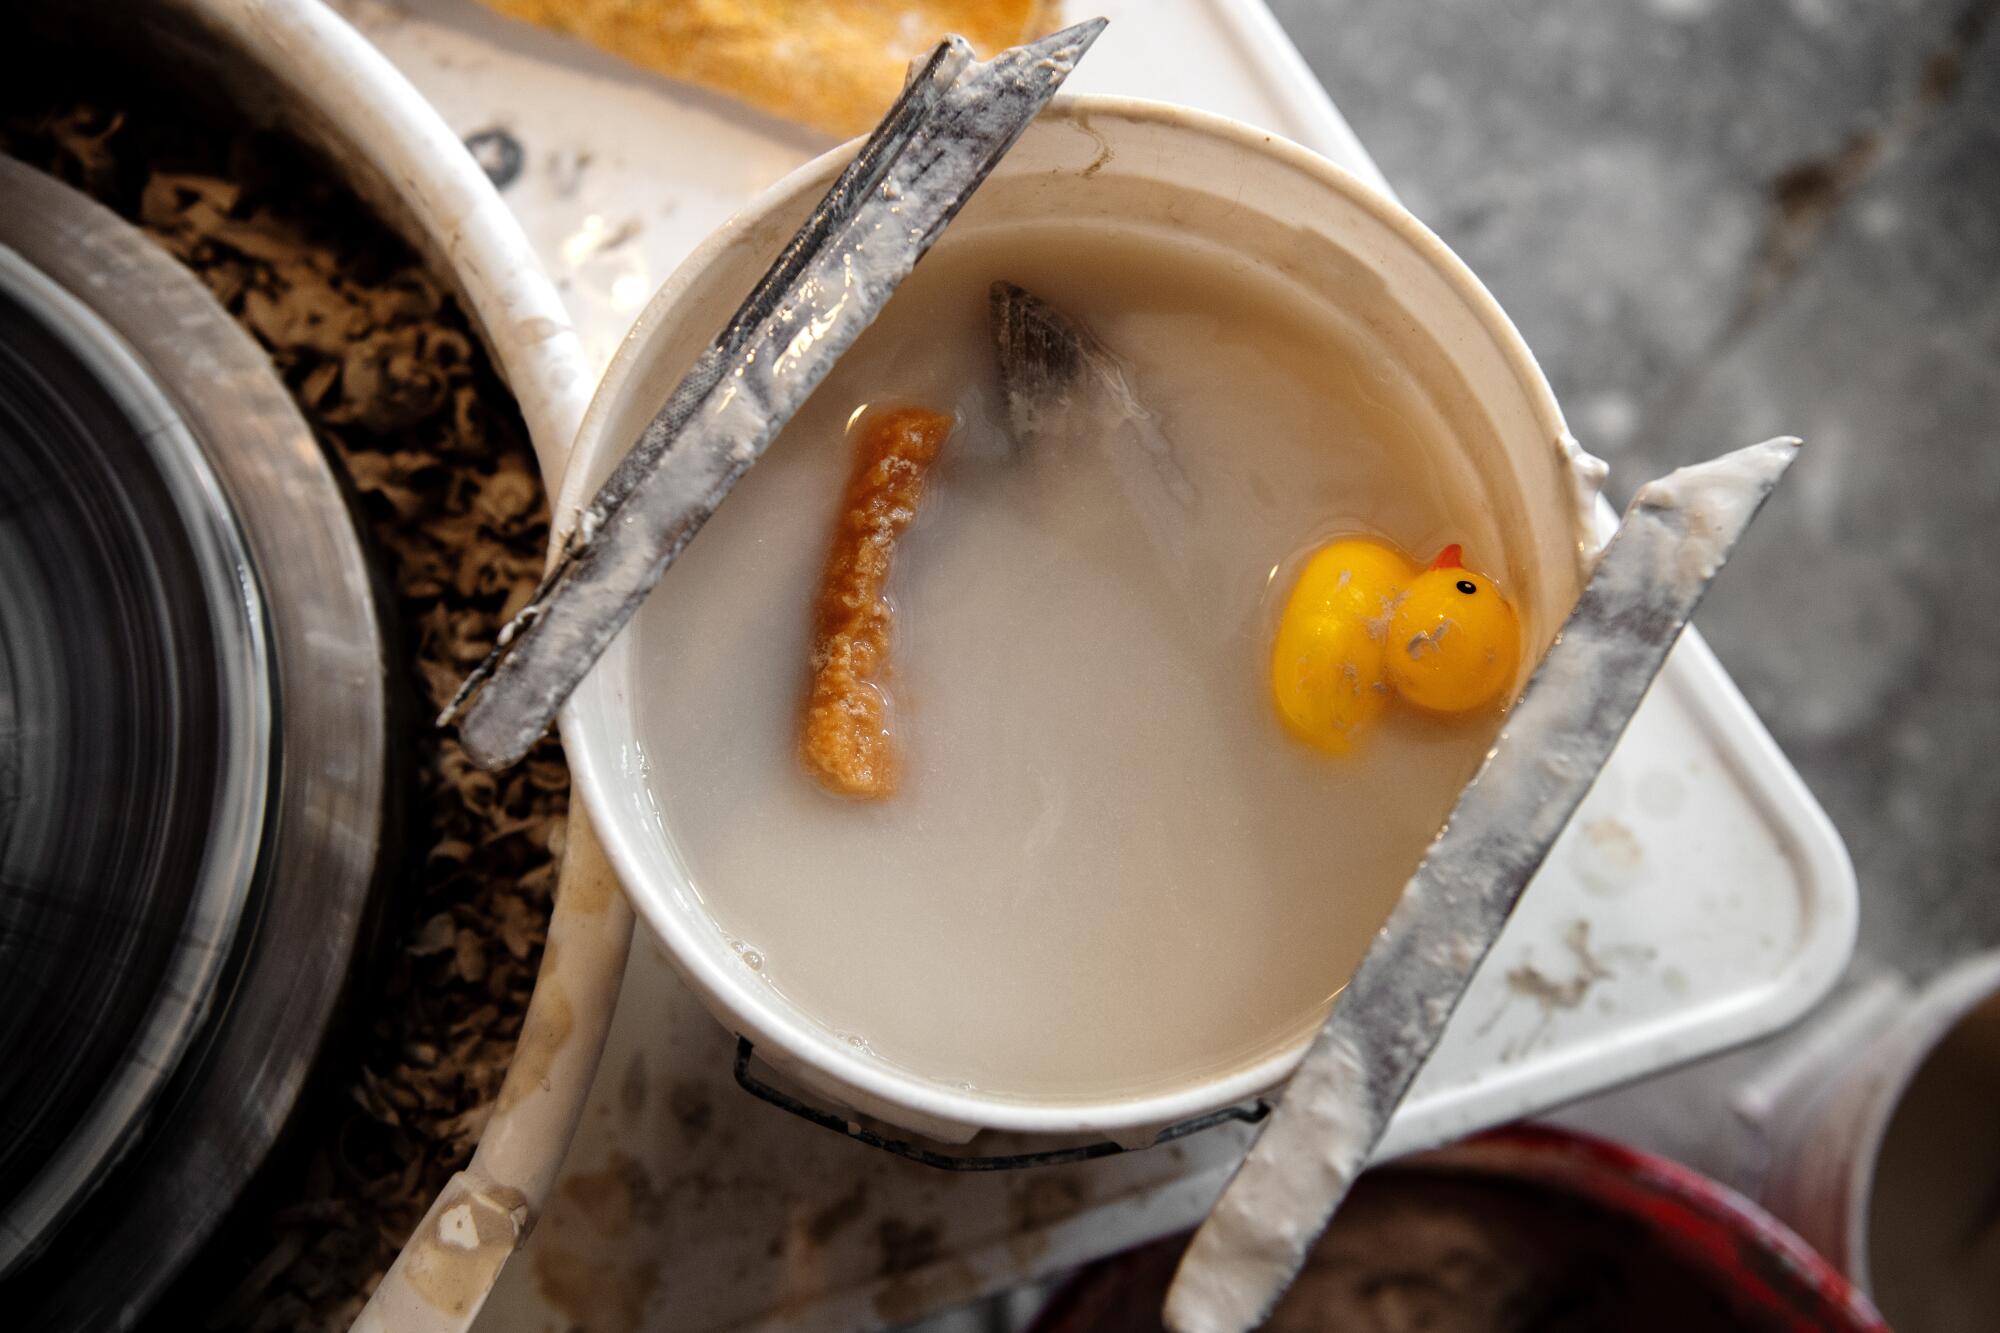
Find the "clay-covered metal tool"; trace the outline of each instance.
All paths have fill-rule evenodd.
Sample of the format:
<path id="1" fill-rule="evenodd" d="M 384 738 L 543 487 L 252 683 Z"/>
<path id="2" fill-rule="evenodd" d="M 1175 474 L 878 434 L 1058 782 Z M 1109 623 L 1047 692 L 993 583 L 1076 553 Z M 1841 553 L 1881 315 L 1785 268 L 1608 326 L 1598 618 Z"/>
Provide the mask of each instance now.
<path id="1" fill-rule="evenodd" d="M 1591 786 L 1713 578 L 1797 451 L 1798 440 L 1776 439 L 1673 474 L 1640 489 L 1555 642 L 1539 665 L 1481 769 L 1463 794 L 1293 1076 L 1283 1098 L 1189 1247 L 1168 1297 L 1165 1320 L 1176 1333 L 1237 1333 L 1267 1318 L 1364 1165 L 1516 903 Z"/>
<path id="2" fill-rule="evenodd" d="M 1193 507 L 1194 492 L 1154 414 L 1142 403 L 1129 377 L 1129 366 L 1068 314 L 1018 285 L 1004 280 L 994 282 L 989 289 L 989 330 L 992 334 L 1008 433 L 1018 451 L 1051 431 L 1102 437 L 1126 433 L 1131 447 L 1156 475 L 1157 483 L 1181 511 Z"/>
<path id="3" fill-rule="evenodd" d="M 1014 283 L 996 280 L 989 289 L 989 329 L 993 337 L 1008 431 L 1018 448 L 1035 437 L 1044 414 L 1068 404 L 1091 360 L 1102 355 L 1087 334 L 1048 304 Z"/>
<path id="4" fill-rule="evenodd" d="M 902 95 L 721 333 L 699 358 L 586 508 L 535 597 L 503 630 L 493 652 L 466 680 L 438 722 L 459 721 L 460 739 L 475 764 L 498 768 L 523 756 L 666 569 L 862 331 L 1063 82 L 1106 24 L 1096 18 L 978 63 L 962 38 L 948 37 L 916 72 Z"/>

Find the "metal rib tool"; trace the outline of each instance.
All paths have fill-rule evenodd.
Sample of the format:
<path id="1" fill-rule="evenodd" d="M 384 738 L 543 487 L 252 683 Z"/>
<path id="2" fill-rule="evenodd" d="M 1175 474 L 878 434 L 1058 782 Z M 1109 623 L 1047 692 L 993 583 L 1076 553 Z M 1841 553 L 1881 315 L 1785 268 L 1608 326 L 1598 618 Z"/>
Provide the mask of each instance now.
<path id="1" fill-rule="evenodd" d="M 1796 453 L 1798 440 L 1778 438 L 1641 487 L 1555 643 L 1543 659 L 1488 758 L 1457 804 L 1288 1085 L 1282 1100 L 1184 1256 L 1166 1305 L 1166 1323 L 1177 1333 L 1237 1333 L 1266 1319 L 1374 1149 L 1392 1113 L 1432 1051 L 1470 978 L 1593 782 L 1717 571 Z"/>
<path id="2" fill-rule="evenodd" d="M 952 36 L 939 46 L 727 326 L 696 362 L 582 514 L 554 568 L 438 719 L 441 726 L 460 718 L 460 738 L 473 762 L 496 768 L 518 760 L 549 726 L 562 704 L 674 559 L 861 332 L 1060 85 L 1106 25 L 1096 18 L 978 64 L 964 40 Z"/>
<path id="3" fill-rule="evenodd" d="M 1066 404 L 1093 359 L 1103 354 L 1078 326 L 1037 297 L 1012 282 L 996 281 L 989 288 L 989 329 L 993 337 L 1009 432 L 1019 449 L 1036 435 L 1041 418 L 1052 409 Z"/>

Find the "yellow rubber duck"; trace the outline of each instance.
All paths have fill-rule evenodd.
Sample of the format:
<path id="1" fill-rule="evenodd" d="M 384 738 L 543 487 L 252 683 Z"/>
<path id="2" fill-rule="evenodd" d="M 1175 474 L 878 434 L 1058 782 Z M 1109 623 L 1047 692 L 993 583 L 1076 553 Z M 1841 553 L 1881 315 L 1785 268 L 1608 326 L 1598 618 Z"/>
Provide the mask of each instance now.
<path id="1" fill-rule="evenodd" d="M 1317 550 L 1300 573 L 1283 610 L 1273 648 L 1270 684 L 1279 713 L 1289 728 L 1302 739 L 1329 752 L 1346 754 L 1395 696 L 1436 714 L 1460 715 L 1491 706 L 1516 676 L 1520 653 L 1520 630 L 1514 610 L 1490 579 L 1464 567 L 1460 545 L 1449 545 L 1423 570 L 1397 549 L 1372 538 L 1345 538 Z"/>

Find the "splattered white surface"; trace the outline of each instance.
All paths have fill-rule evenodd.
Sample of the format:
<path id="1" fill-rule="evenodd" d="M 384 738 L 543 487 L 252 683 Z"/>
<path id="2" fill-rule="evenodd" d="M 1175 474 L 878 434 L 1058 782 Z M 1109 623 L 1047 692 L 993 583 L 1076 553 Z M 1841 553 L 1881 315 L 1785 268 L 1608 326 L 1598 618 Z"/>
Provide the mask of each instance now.
<path id="1" fill-rule="evenodd" d="M 1193 1223 L 1219 1188 L 1245 1137 L 1232 1128 L 1090 1165 L 990 1176 L 943 1175 L 843 1141 L 743 1095 L 731 1080 L 732 1041 L 687 992 L 642 931 L 586 1117 L 553 1202 L 480 1321 L 481 1330 L 832 1328 L 894 1323 Z M 1854 879 L 1837 837 L 1701 643 L 1689 637 L 1492 955 L 1384 1144 L 1391 1154 L 1449 1138 L 1765 1033 L 1794 1017 L 1834 981 L 1852 948 Z M 595 369 L 607 362 L 632 317 L 685 253 L 751 195 L 829 145 L 826 140 L 489 14 L 466 0 L 342 0 L 338 7 L 393 59 L 463 135 L 503 129 L 522 146 L 522 172 L 504 193 L 563 292 Z M 1373 178 L 1373 166 L 1257 0 L 1115 0 L 1094 7 L 1114 20 L 1074 87 L 1183 101 L 1275 129 Z"/>

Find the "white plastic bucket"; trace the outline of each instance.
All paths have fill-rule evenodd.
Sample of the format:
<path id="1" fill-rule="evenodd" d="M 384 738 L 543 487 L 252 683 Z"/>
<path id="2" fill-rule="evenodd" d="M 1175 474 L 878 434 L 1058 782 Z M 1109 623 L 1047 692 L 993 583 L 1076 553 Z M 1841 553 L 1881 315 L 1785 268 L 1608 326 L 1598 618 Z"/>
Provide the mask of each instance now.
<path id="1" fill-rule="evenodd" d="M 1307 298 L 1329 303 L 1407 371 L 1443 418 L 1492 508 L 1497 543 L 1537 656 L 1577 595 L 1600 467 L 1575 449 L 1544 377 L 1500 307 L 1447 247 L 1406 212 L 1351 175 L 1306 150 L 1240 123 L 1163 104 L 1088 96 L 1059 102 L 1038 120 L 938 243 L 947 248 L 982 230 L 1053 217 L 1116 229 L 1163 231 L 1280 276 Z M 755 1042 L 759 1054 L 829 1099 L 941 1140 L 962 1141 L 983 1127 L 1035 1134 L 1095 1133 L 1141 1143 L 1157 1128 L 1247 1099 L 1283 1080 L 1302 1049 L 1164 1093 L 1098 1102 L 1031 1102 L 982 1094 L 928 1080 L 857 1051 L 790 1005 L 745 964 L 697 902 L 644 784 L 636 752 L 632 633 L 616 641 L 567 706 L 563 727 L 573 773 L 629 896 L 692 987 L 726 1026 Z M 853 153 L 851 144 L 800 168 L 694 252 L 652 301 L 609 369 L 586 417 L 558 504 L 566 511 L 583 506 Z"/>

